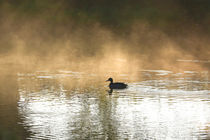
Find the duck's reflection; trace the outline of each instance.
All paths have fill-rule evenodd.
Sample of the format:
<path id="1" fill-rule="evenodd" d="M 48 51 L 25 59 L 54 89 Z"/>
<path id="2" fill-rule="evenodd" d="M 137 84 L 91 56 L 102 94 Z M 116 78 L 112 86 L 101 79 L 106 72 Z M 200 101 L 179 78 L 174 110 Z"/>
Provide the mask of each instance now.
<path id="1" fill-rule="evenodd" d="M 112 95 L 113 91 L 113 89 L 109 88 L 111 89 L 107 90 L 108 94 L 111 95 Z"/>

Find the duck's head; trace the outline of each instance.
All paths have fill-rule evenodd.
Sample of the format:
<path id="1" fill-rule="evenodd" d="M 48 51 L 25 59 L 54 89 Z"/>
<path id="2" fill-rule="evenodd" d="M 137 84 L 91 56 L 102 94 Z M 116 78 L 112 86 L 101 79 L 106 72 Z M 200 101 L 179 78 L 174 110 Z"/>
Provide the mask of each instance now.
<path id="1" fill-rule="evenodd" d="M 110 78 L 107 80 L 105 81 L 110 81 L 112 84 L 113 80 L 114 79 Z"/>

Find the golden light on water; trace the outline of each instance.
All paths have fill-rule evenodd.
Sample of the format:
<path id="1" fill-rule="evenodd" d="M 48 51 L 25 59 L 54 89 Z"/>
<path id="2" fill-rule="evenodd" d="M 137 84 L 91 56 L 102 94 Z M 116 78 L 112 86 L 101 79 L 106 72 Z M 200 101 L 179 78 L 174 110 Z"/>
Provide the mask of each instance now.
<path id="1" fill-rule="evenodd" d="M 61 71 L 63 75 L 53 74 L 57 77 L 47 76 L 42 76 L 35 74 L 37 78 L 31 79 L 29 74 L 28 76 L 20 74 L 20 81 L 19 90 L 20 98 L 18 104 L 18 109 L 20 114 L 23 118 L 23 125 L 29 128 L 29 130 L 34 138 L 43 138 L 58 139 L 60 138 L 83 139 L 89 138 L 94 139 L 114 138 L 143 139 L 182 139 L 207 138 L 209 131 L 208 127 L 210 115 L 208 98 L 209 94 L 207 90 L 195 91 L 187 91 L 174 89 L 161 89 L 161 83 L 159 82 L 160 85 L 152 85 L 153 80 L 138 82 L 140 83 L 130 83 L 128 89 L 114 92 L 113 95 L 108 95 L 105 88 L 92 81 L 90 77 L 87 80 L 92 83 L 88 86 L 82 84 L 72 89 L 66 82 L 70 84 L 68 81 L 62 79 L 68 79 L 72 81 L 71 77 L 65 77 L 70 74 L 76 75 L 80 73 L 72 73 L 69 71 Z M 37 85 L 36 88 L 26 85 L 29 81 Z M 171 73 L 167 71 L 160 70 L 155 72 L 169 74 Z M 151 70 L 145 73 L 148 74 L 156 71 Z M 166 84 L 170 81 L 162 81 L 162 82 Z M 53 81 L 57 79 L 61 79 L 54 83 Z M 85 76 L 81 76 L 80 79 L 85 78 Z M 158 76 L 166 76 L 162 75 L 158 74 Z M 24 79 L 28 77 L 29 75 L 29 79 Z M 59 78 L 56 76 L 62 76 Z"/>
<path id="2" fill-rule="evenodd" d="M 153 101 L 146 99 L 142 99 L 141 103 L 132 105 L 129 104 L 129 100 L 126 104 L 124 99 L 122 100 L 117 109 L 119 114 L 117 114 L 122 116 L 122 118 L 119 118 L 122 126 L 121 130 L 127 129 L 132 132 L 133 127 L 131 126 L 136 126 L 134 130 L 140 130 L 144 129 L 148 132 L 144 135 L 153 136 L 154 138 L 165 139 L 165 138 L 170 139 L 179 138 L 183 136 L 188 139 L 193 138 L 193 133 L 204 128 L 200 127 L 204 124 L 208 124 L 209 113 L 208 108 L 208 104 L 201 104 L 191 101 L 176 101 L 181 99 L 174 99 L 171 104 L 167 99 L 162 98 L 158 101 Z M 141 117 L 135 115 L 137 114 L 141 116 Z"/>
<path id="3" fill-rule="evenodd" d="M 179 97 L 175 97 L 170 100 L 165 97 L 162 98 L 148 97 L 141 96 L 141 98 L 129 99 L 127 98 L 111 99 L 112 104 L 110 110 L 103 110 L 111 115 L 106 117 L 101 120 L 100 111 L 97 99 L 84 97 L 84 100 L 78 97 L 72 97 L 69 99 L 64 95 L 60 95 L 60 99 L 41 98 L 35 99 L 37 98 L 28 99 L 22 95 L 19 102 L 19 113 L 25 117 L 24 125 L 30 125 L 30 130 L 34 135 L 35 138 L 50 138 L 57 139 L 71 136 L 77 133 L 85 136 L 92 131 L 96 131 L 96 133 L 101 133 L 105 137 L 103 127 L 103 121 L 112 121 L 112 126 L 117 125 L 116 128 L 117 137 L 127 137 L 132 139 L 152 137 L 153 138 L 167 139 L 182 138 L 190 139 L 201 136 L 195 136 L 194 132 L 205 131 L 204 126 L 209 123 L 209 104 L 200 102 L 198 98 L 193 101 L 188 101 Z M 91 130 L 85 130 L 90 127 Z M 86 104 L 82 102 L 86 100 Z M 80 96 L 86 96 L 85 94 Z M 113 118 L 108 118 L 112 116 Z"/>

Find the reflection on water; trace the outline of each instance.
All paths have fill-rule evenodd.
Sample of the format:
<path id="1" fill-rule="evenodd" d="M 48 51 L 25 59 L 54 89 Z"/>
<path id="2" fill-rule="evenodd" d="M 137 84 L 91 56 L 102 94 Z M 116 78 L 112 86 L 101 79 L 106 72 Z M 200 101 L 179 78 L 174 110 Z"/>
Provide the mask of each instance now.
<path id="1" fill-rule="evenodd" d="M 17 113 L 15 117 L 20 118 L 16 121 L 19 125 L 24 127 L 28 134 L 27 138 L 42 139 L 190 139 L 210 139 L 210 84 L 208 71 L 185 71 L 178 73 L 162 70 L 141 70 L 138 77 L 131 77 L 126 74 L 120 74 L 114 78 L 120 81 L 124 81 L 128 83 L 129 87 L 124 90 L 114 90 L 111 96 L 108 93 L 108 88 L 105 81 L 110 74 L 104 75 L 100 75 L 82 72 L 62 71 L 38 71 L 30 73 L 18 73 L 16 77 L 17 79 L 17 90 L 19 97 L 17 103 Z"/>

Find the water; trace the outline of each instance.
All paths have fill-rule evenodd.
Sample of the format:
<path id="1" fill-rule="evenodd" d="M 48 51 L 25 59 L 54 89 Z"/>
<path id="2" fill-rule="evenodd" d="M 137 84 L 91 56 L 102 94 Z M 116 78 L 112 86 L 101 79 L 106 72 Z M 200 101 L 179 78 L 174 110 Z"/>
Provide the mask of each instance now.
<path id="1" fill-rule="evenodd" d="M 118 74 L 114 72 L 99 75 L 94 73 L 73 71 L 69 70 L 56 70 L 52 71 L 38 71 L 26 72 L 20 71 L 12 74 L 9 72 L 1 73 L 0 80 L 0 140 L 15 139 L 63 139 L 65 140 L 74 139 L 155 139 L 159 140 L 166 139 L 183 139 L 187 140 L 198 139 L 210 139 L 210 83 L 208 71 L 189 71 L 175 72 L 163 70 L 138 70 L 137 75 L 123 74 Z M 124 90 L 114 90 L 112 94 L 108 93 L 108 85 L 105 81 L 110 75 L 114 75 L 114 79 L 128 83 L 129 87 Z"/>

